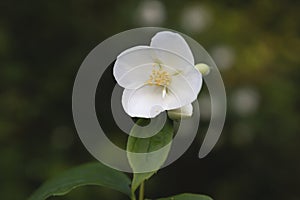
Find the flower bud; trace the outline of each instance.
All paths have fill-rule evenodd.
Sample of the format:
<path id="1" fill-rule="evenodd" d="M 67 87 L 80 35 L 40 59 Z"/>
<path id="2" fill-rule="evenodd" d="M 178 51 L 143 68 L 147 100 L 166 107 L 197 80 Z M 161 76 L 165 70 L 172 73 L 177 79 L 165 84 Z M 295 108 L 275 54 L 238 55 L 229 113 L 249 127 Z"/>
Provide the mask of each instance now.
<path id="1" fill-rule="evenodd" d="M 208 75 L 210 72 L 210 67 L 206 64 L 202 63 L 198 63 L 200 64 L 195 65 L 195 68 L 204 76 Z"/>
<path id="2" fill-rule="evenodd" d="M 169 118 L 175 120 L 183 118 L 187 118 L 192 116 L 193 108 L 191 104 L 189 104 L 187 105 L 177 109 L 169 110 L 168 113 Z"/>

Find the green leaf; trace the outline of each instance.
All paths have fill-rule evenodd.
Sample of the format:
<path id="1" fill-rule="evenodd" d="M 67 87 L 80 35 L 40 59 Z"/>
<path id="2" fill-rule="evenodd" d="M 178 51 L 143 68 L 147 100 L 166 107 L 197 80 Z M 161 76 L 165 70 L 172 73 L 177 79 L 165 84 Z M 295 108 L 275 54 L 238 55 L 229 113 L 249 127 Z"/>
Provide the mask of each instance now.
<path id="1" fill-rule="evenodd" d="M 167 158 L 170 148 L 174 130 L 173 129 L 173 123 L 168 118 L 164 126 L 158 133 L 151 137 L 145 138 L 140 138 L 129 136 L 127 144 L 127 154 L 129 162 L 133 170 L 134 174 L 131 188 L 133 193 L 143 181 L 149 179 L 163 164 Z M 136 124 L 132 129 L 130 135 L 144 135 L 148 134 L 143 132 L 146 129 L 141 129 L 136 125 L 143 126 L 148 124 L 149 120 L 145 119 L 139 119 Z M 141 132 L 135 133 L 140 130 Z M 139 154 L 133 154 L 137 152 Z"/>
<path id="2" fill-rule="evenodd" d="M 29 200 L 43 200 L 51 196 L 58 196 L 63 195 L 69 192 L 73 189 L 81 186 L 88 185 L 95 185 L 102 186 L 122 192 L 130 197 L 131 193 L 129 185 L 130 185 L 130 179 L 123 173 L 116 170 L 110 168 L 98 162 L 94 163 L 85 164 L 69 170 L 63 173 L 57 177 L 44 183 L 39 189 L 30 196 Z"/>
<path id="3" fill-rule="evenodd" d="M 205 195 L 193 194 L 186 193 L 184 194 L 180 194 L 175 196 L 164 198 L 156 199 L 159 200 L 214 200 L 210 197 Z"/>

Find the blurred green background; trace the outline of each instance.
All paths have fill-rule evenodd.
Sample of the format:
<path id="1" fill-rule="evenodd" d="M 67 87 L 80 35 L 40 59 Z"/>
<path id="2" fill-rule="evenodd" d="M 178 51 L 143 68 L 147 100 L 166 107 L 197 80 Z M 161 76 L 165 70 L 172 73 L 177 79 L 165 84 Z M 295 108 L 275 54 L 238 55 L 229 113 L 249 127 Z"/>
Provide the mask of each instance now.
<path id="1" fill-rule="evenodd" d="M 182 32 L 196 39 L 212 56 L 220 69 L 226 87 L 228 98 L 228 110 L 226 124 L 221 138 L 211 154 L 202 160 L 198 159 L 197 154 L 207 127 L 209 116 L 209 100 L 204 89 L 199 98 L 202 117 L 199 134 L 191 147 L 180 159 L 168 167 L 163 169 L 146 184 L 146 196 L 151 197 L 169 196 L 178 193 L 188 192 L 208 194 L 218 200 L 251 200 L 255 199 L 274 200 L 300 200 L 300 194 L 300 89 L 300 3 L 296 0 L 262 0 L 258 1 L 218 0 L 213 1 L 145 0 L 93 0 L 1 0 L 0 5 L 0 173 L 0 198 L 4 200 L 26 199 L 41 183 L 67 169 L 83 163 L 96 160 L 85 149 L 77 135 L 72 119 L 71 100 L 73 81 L 81 63 L 87 54 L 98 44 L 110 36 L 128 29 L 144 26 L 161 26 Z M 75 190 L 66 196 L 50 199 L 126 199 L 119 193 L 96 187 L 85 187 Z"/>

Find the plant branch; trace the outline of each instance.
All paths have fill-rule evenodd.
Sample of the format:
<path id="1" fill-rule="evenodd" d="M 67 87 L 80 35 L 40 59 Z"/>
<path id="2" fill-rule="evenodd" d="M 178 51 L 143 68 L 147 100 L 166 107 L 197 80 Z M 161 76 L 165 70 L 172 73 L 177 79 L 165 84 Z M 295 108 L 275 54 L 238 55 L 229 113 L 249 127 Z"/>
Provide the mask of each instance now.
<path id="1" fill-rule="evenodd" d="M 131 194 L 131 200 L 136 200 L 136 197 L 134 191 L 132 191 Z"/>
<path id="2" fill-rule="evenodd" d="M 140 186 L 139 195 L 139 200 L 144 200 L 144 182 L 142 182 Z"/>

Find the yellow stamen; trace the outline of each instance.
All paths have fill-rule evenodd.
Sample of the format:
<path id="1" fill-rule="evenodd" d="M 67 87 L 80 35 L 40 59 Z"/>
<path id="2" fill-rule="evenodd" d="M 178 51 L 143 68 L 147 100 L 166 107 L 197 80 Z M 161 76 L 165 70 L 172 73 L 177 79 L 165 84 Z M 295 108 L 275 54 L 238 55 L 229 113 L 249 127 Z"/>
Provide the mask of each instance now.
<path id="1" fill-rule="evenodd" d="M 150 85 L 164 86 L 165 87 L 169 85 L 171 81 L 171 77 L 170 74 L 166 71 L 164 71 L 161 67 L 160 69 L 156 70 L 158 69 L 153 69 L 149 79 L 148 79 L 146 83 Z"/>

